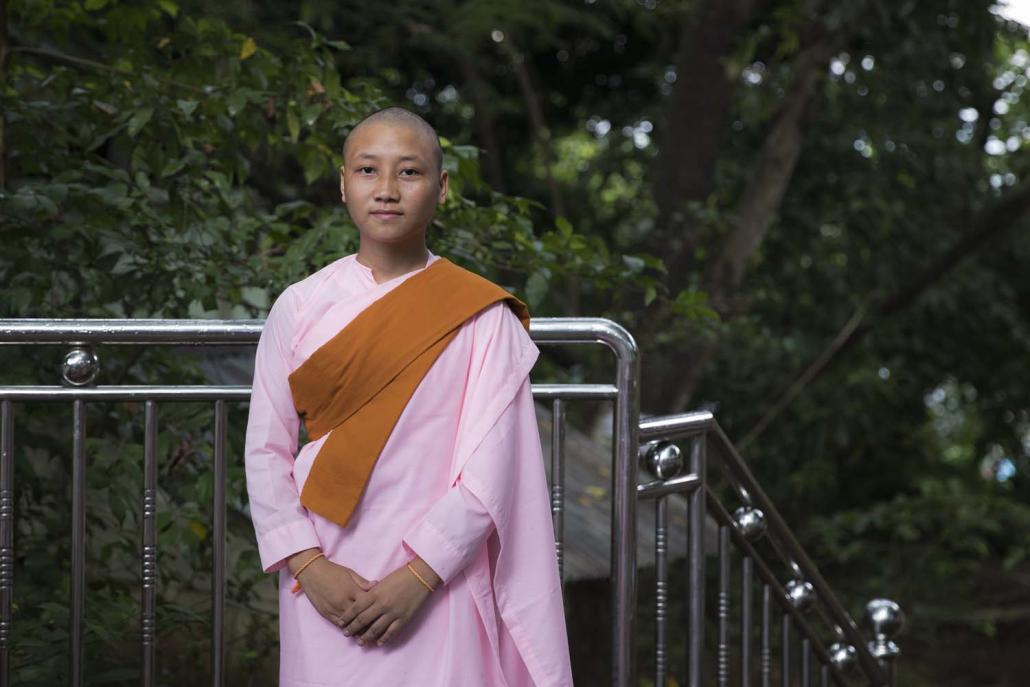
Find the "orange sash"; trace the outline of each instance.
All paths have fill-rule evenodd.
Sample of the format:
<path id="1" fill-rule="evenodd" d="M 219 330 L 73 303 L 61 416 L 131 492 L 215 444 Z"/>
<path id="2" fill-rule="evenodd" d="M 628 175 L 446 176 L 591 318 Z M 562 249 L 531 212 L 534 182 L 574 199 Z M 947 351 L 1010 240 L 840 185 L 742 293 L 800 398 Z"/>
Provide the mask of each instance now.
<path id="1" fill-rule="evenodd" d="M 441 257 L 419 273 L 412 276 L 367 307 L 288 376 L 295 407 L 305 423 L 311 442 L 330 433 L 316 456 L 301 493 L 301 504 L 311 510 L 344 527 L 363 493 L 372 470 L 399 417 L 421 380 L 467 319 L 497 301 L 505 300 L 528 331 L 530 319 L 527 305 L 503 289 L 484 278 Z"/>

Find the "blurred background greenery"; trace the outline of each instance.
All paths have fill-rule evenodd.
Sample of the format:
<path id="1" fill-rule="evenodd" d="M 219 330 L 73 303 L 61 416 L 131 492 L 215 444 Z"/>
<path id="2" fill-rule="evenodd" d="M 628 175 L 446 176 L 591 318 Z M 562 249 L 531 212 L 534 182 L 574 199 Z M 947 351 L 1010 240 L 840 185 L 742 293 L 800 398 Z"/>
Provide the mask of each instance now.
<path id="1" fill-rule="evenodd" d="M 1030 68 L 1027 30 L 985 0 L 399 0 L 385 4 L 349 1 L 0 0 L 0 72 L 3 82 L 0 140 L 0 317 L 261 317 L 283 287 L 356 247 L 356 233 L 339 201 L 336 173 L 343 138 L 353 123 L 376 108 L 397 103 L 423 114 L 441 133 L 455 192 L 430 231 L 431 248 L 516 290 L 537 316 L 602 315 L 626 325 L 643 351 L 642 411 L 649 414 L 712 408 L 817 563 L 856 616 L 867 598 L 887 594 L 901 603 L 910 621 L 902 638 L 901 685 L 1016 685 L 1030 669 L 1030 481 L 1030 237 L 1027 233 L 1029 112 L 1022 98 Z M 36 406 L 18 412 L 17 493 L 14 683 L 50 685 L 66 679 L 68 558 L 67 414 Z M 90 475 L 87 659 L 91 684 L 135 682 L 141 408 L 91 407 Z M 162 682 L 179 684 L 205 676 L 210 436 L 195 408 L 162 411 L 161 611 Z M 230 605 L 238 612 L 229 636 L 230 684 L 267 684 L 275 640 L 274 610 L 258 604 L 256 589 L 271 584 L 257 569 L 239 459 L 230 472 Z M 127 381 L 202 374 L 182 356 L 150 351 L 105 356 L 105 379 Z M 1 350 L 5 383 L 52 383 L 58 352 Z M 569 360 L 546 348 L 541 374 L 558 381 L 591 379 L 606 358 Z"/>

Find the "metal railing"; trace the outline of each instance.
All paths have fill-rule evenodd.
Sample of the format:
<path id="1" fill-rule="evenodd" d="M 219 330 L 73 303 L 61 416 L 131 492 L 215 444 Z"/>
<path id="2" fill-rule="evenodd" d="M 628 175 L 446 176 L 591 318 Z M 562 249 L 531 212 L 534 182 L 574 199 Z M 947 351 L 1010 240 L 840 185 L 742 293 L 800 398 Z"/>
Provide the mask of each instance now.
<path id="1" fill-rule="evenodd" d="M 800 544 L 710 411 L 644 419 L 639 428 L 641 462 L 655 479 L 638 487 L 640 499 L 654 499 L 656 528 L 655 685 L 664 685 L 667 675 L 668 620 L 667 501 L 674 493 L 688 498 L 686 685 L 704 685 L 705 600 L 705 519 L 710 515 L 716 523 L 717 572 L 715 680 L 720 687 L 730 684 L 730 581 L 731 547 L 739 554 L 740 570 L 738 677 L 741 685 L 759 684 L 766 687 L 772 682 L 772 624 L 773 603 L 781 613 L 779 677 L 784 687 L 793 684 L 791 628 L 800 632 L 800 685 L 812 685 L 812 653 L 818 665 L 820 685 L 845 684 L 845 672 L 856 666 L 869 685 L 894 685 L 894 660 L 899 652 L 891 638 L 900 628 L 904 618 L 897 604 L 887 599 L 874 599 L 865 607 L 873 638 L 867 641 Z M 713 488 L 712 467 L 717 469 L 741 503 L 731 516 Z M 754 617 L 754 582 L 761 584 L 760 644 L 758 665 L 753 661 Z M 753 545 L 764 537 L 777 560 L 770 566 Z M 816 615 L 833 642 L 828 648 L 808 617 Z M 782 587 L 773 568 L 786 568 L 791 579 Z M 676 439 L 689 441 L 689 457 L 685 464 Z"/>
<path id="2" fill-rule="evenodd" d="M 636 686 L 637 501 L 654 500 L 656 512 L 656 684 L 665 685 L 668 639 L 668 499 L 679 493 L 688 499 L 687 685 L 702 685 L 705 641 L 705 517 L 710 513 L 719 523 L 718 684 L 728 684 L 728 571 L 730 545 L 740 553 L 747 587 L 742 597 L 741 627 L 751 627 L 751 583 L 756 574 L 762 585 L 761 685 L 770 684 L 769 627 L 772 602 L 781 606 L 784 634 L 792 621 L 802 635 L 802 684 L 807 685 L 809 654 L 814 651 L 823 679 L 840 683 L 842 668 L 855 659 L 870 684 L 889 684 L 897 651 L 889 636 L 901 618 L 896 606 L 882 600 L 873 613 L 875 637 L 868 645 L 709 413 L 695 413 L 639 421 L 639 356 L 633 337 L 617 323 L 601 318 L 533 318 L 530 335 L 538 345 L 603 344 L 615 354 L 614 384 L 533 384 L 534 398 L 550 401 L 553 414 L 550 469 L 551 500 L 559 571 L 564 569 L 565 403 L 575 400 L 614 401 L 611 530 L 611 599 L 614 621 L 611 630 L 611 679 L 616 687 Z M 156 522 L 158 409 L 161 402 L 212 402 L 214 410 L 211 684 L 224 685 L 225 543 L 227 402 L 246 402 L 251 392 L 248 385 L 96 385 L 100 362 L 95 347 L 110 345 L 182 345 L 205 346 L 256 344 L 264 322 L 258 320 L 0 320 L 0 345 L 69 345 L 63 362 L 61 386 L 0 386 L 0 687 L 10 685 L 13 584 L 14 403 L 47 401 L 72 403 L 72 542 L 70 608 L 70 683 L 75 687 L 83 683 L 83 626 L 85 595 L 85 423 L 87 402 L 144 402 L 144 473 L 140 559 L 142 580 L 140 617 L 142 684 L 154 685 L 158 548 Z M 801 582 L 783 587 L 750 545 L 760 527 L 752 523 L 766 523 L 767 538 Z M 705 474 L 711 452 L 746 506 L 731 518 L 715 497 Z M 807 606 L 815 606 L 841 639 L 826 649 L 803 614 Z M 743 633 L 740 653 L 742 684 L 751 683 L 751 631 Z M 672 440 L 690 440 L 686 474 L 677 448 Z M 789 642 L 785 640 L 781 672 L 784 685 L 789 685 Z M 656 479 L 638 485 L 641 456 Z"/>

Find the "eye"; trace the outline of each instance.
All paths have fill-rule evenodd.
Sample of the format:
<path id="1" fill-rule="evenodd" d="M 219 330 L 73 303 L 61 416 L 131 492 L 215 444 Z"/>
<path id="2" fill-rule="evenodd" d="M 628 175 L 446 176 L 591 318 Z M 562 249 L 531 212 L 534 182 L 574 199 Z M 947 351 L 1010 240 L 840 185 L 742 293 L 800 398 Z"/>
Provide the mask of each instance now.
<path id="1" fill-rule="evenodd" d="M 368 173 L 372 173 L 376 170 L 373 167 L 369 166 L 363 166 L 358 168 L 357 167 L 357 171 L 362 174 Z"/>
<path id="2" fill-rule="evenodd" d="M 403 170 L 402 169 L 401 174 L 404 175 L 413 176 L 421 174 L 419 170 L 412 168 L 407 168 Z"/>

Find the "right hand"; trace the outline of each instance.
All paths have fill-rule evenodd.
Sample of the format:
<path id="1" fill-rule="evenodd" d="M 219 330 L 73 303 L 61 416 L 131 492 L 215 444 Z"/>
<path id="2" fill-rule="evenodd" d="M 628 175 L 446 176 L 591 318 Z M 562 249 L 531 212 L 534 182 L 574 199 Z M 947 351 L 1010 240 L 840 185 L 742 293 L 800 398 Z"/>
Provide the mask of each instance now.
<path id="1" fill-rule="evenodd" d="M 334 563 L 323 557 L 316 560 L 304 569 L 299 578 L 302 586 L 302 591 L 320 614 L 339 628 L 341 618 L 350 607 L 359 592 L 371 589 L 377 581 L 367 580 L 350 568 Z"/>

